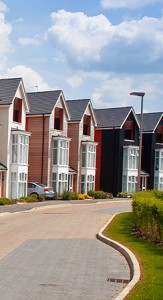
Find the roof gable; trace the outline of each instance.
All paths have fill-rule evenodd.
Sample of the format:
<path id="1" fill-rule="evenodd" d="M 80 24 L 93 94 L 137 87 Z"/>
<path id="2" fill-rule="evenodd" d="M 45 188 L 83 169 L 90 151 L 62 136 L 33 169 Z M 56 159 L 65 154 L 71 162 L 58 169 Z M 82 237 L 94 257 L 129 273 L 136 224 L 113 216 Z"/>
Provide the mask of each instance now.
<path id="1" fill-rule="evenodd" d="M 35 92 L 27 93 L 28 98 L 30 105 L 30 110 L 29 114 L 31 115 L 50 114 L 51 114 L 52 111 L 58 100 L 61 95 L 64 97 L 62 91 L 63 90 L 57 90 L 55 91 L 51 91 Z"/>
<path id="2" fill-rule="evenodd" d="M 8 105 L 12 104 L 14 98 L 17 90 L 22 79 L 20 78 L 8 78 L 6 79 L 0 79 L 0 105 Z"/>
<path id="3" fill-rule="evenodd" d="M 161 119 L 163 116 L 163 112 L 154 112 L 152 113 L 143 113 L 143 132 L 151 132 L 151 133 L 155 131 L 158 125 L 161 120 Z M 137 114 L 138 119 L 140 120 L 140 114 Z"/>
<path id="4" fill-rule="evenodd" d="M 118 108 L 113 108 L 95 109 L 95 116 L 96 114 L 98 124 L 97 127 L 100 128 L 114 128 L 112 127 L 118 128 L 122 128 L 130 113 L 132 112 L 136 122 L 138 125 L 139 127 L 138 121 L 136 117 L 135 113 L 132 107 L 120 107 Z"/>
<path id="5" fill-rule="evenodd" d="M 79 99 L 77 100 L 67 100 L 66 102 L 68 106 L 69 112 L 70 110 L 71 121 L 76 122 L 80 122 L 82 119 L 87 109 L 88 108 L 89 108 L 94 122 L 95 126 L 97 126 L 97 122 L 93 107 L 90 99 Z"/>

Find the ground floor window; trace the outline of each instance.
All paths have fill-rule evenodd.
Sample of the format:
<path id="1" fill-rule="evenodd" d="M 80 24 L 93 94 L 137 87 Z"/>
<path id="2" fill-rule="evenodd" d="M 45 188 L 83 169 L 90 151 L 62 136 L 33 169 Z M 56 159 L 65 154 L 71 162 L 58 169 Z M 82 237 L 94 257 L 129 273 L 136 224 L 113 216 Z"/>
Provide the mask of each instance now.
<path id="1" fill-rule="evenodd" d="M 128 181 L 128 192 L 131 193 L 135 192 L 136 191 L 137 177 L 135 176 L 129 176 Z"/>
<path id="2" fill-rule="evenodd" d="M 53 173 L 52 178 L 52 186 L 54 190 L 54 192 L 56 192 L 60 194 L 61 194 L 66 190 L 68 190 L 68 174 L 64 173 Z"/>
<path id="3" fill-rule="evenodd" d="M 18 198 L 19 198 L 26 195 L 27 185 L 27 174 L 23 173 L 19 173 L 19 177 L 18 190 Z"/>
<path id="4" fill-rule="evenodd" d="M 17 174 L 17 172 L 11 172 L 11 197 L 12 199 L 17 198 L 19 198 L 23 196 L 26 196 L 27 186 L 27 174 L 22 172 Z"/>
<path id="5" fill-rule="evenodd" d="M 11 198 L 17 198 L 17 173 L 16 172 L 12 172 L 11 175 Z"/>
<path id="6" fill-rule="evenodd" d="M 135 176 L 128 176 L 124 175 L 122 179 L 122 191 L 125 192 L 132 193 L 136 191 L 137 179 L 137 177 Z"/>
<path id="7" fill-rule="evenodd" d="M 81 175 L 81 193 L 86 193 L 91 190 L 94 190 L 95 188 L 95 176 L 93 175 Z"/>
<path id="8" fill-rule="evenodd" d="M 163 177 L 158 178 L 160 177 L 155 177 L 154 180 L 154 189 L 159 190 L 163 190 Z"/>
<path id="9" fill-rule="evenodd" d="M 63 192 L 68 190 L 68 175 L 64 173 L 60 173 L 59 176 L 59 185 L 58 190 L 59 194 L 62 194 Z"/>
<path id="10" fill-rule="evenodd" d="M 87 178 L 87 192 L 90 191 L 94 191 L 94 176 L 92 175 L 88 175 Z"/>

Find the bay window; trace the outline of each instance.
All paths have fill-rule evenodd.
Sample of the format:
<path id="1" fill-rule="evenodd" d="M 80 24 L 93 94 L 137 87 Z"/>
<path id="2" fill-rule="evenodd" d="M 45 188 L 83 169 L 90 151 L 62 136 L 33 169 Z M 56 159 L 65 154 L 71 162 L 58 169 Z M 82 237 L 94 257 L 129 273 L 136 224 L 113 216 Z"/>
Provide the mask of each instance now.
<path id="1" fill-rule="evenodd" d="M 28 136 L 23 135 L 19 135 L 15 134 L 17 135 L 12 135 L 12 163 L 21 164 L 27 164 L 28 162 Z"/>

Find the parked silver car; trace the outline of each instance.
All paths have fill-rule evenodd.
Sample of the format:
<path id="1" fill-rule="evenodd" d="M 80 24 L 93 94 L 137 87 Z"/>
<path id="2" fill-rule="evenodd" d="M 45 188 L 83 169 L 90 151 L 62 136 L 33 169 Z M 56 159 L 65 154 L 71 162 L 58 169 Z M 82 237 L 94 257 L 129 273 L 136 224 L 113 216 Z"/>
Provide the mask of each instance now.
<path id="1" fill-rule="evenodd" d="M 42 196 L 46 198 L 44 199 L 53 199 L 54 197 L 54 192 L 52 187 L 49 187 L 43 184 L 36 182 L 28 182 L 27 195 L 31 195 L 34 194 L 38 196 Z"/>

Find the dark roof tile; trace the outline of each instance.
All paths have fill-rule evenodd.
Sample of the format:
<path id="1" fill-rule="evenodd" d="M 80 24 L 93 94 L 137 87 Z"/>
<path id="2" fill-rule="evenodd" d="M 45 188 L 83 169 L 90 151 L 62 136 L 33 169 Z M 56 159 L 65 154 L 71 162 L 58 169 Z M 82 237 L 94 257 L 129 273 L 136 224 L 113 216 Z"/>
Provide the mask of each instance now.
<path id="1" fill-rule="evenodd" d="M 102 128 L 108 128 L 117 127 L 121 127 L 127 116 L 132 108 L 133 107 L 120 107 L 118 108 L 112 108 L 98 109 L 94 109 L 98 124 L 97 127 Z"/>
<path id="2" fill-rule="evenodd" d="M 35 92 L 27 93 L 27 95 L 29 102 L 30 106 L 30 110 L 29 115 L 47 114 L 51 114 L 52 111 L 59 97 L 62 92 L 61 90 L 57 90 L 55 91 L 51 91 Z"/>
<path id="3" fill-rule="evenodd" d="M 83 116 L 87 106 L 90 101 L 90 99 L 81 99 L 77 100 L 67 100 L 66 102 L 70 113 L 71 119 L 71 121 L 79 121 L 81 120 Z"/>
<path id="4" fill-rule="evenodd" d="M 151 113 L 143 113 L 143 131 L 146 132 L 154 132 L 154 129 L 155 131 L 157 125 L 161 118 L 162 115 L 163 117 L 163 112 L 155 112 Z M 140 122 L 140 114 L 137 114 L 137 116 Z"/>
<path id="5" fill-rule="evenodd" d="M 12 102 L 21 80 L 21 78 L 7 78 L 5 79 L 0 79 L 0 105 L 10 105 Z"/>

